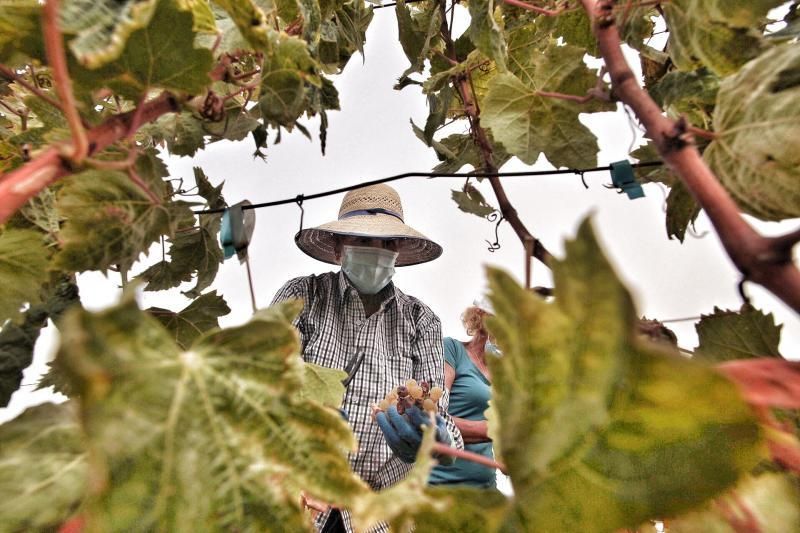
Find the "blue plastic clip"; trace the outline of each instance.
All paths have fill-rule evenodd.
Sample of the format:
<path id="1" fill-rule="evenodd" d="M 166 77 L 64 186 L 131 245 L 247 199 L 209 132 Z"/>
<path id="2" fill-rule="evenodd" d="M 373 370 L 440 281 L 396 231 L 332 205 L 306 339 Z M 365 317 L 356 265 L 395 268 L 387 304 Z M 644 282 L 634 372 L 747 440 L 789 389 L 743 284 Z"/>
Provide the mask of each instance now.
<path id="1" fill-rule="evenodd" d="M 243 206 L 250 205 L 249 201 L 245 200 L 225 209 L 223 214 L 220 231 L 220 243 L 223 249 L 225 260 L 238 253 L 240 261 L 244 261 L 247 255 L 247 248 L 253 233 L 255 222 L 255 213 L 253 209 L 244 211 Z"/>
<path id="2" fill-rule="evenodd" d="M 645 195 L 641 185 L 636 180 L 634 173 L 633 168 L 628 160 L 622 160 L 610 164 L 612 181 L 614 186 L 627 194 L 630 200 L 644 197 Z"/>

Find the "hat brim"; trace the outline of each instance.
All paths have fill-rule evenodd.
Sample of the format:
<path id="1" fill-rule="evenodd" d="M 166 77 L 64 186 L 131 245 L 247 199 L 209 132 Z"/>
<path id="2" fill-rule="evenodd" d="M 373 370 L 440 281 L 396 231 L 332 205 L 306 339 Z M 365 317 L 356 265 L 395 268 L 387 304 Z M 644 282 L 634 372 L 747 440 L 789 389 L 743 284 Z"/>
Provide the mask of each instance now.
<path id="1" fill-rule="evenodd" d="M 321 225 L 317 227 L 302 230 L 295 235 L 295 243 L 306 254 L 318 260 L 335 265 L 335 236 L 352 236 L 399 240 L 398 255 L 395 265 L 399 267 L 424 263 L 438 258 L 442 252 L 441 246 L 391 215 L 379 214 L 355 216 Z"/>

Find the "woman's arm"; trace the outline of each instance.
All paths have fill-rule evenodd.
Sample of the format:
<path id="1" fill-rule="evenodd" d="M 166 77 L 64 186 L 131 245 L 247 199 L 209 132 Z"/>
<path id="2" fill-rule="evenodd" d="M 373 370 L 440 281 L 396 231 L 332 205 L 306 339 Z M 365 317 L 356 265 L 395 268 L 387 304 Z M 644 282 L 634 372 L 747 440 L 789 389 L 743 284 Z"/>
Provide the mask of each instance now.
<path id="1" fill-rule="evenodd" d="M 488 436 L 488 425 L 486 420 L 478 421 L 469 420 L 450 415 L 453 421 L 460 431 L 465 444 L 492 441 Z M 445 381 L 445 387 L 449 392 L 455 379 L 455 369 L 449 363 L 445 363 L 444 367 Z"/>

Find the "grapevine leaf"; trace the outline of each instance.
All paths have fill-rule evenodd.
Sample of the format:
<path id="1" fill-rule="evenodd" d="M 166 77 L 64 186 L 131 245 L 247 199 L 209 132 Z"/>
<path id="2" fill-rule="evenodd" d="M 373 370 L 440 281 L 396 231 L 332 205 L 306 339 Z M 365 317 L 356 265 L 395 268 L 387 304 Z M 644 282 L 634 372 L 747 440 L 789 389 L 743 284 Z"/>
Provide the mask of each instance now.
<path id="1" fill-rule="evenodd" d="M 259 108 L 263 118 L 288 128 L 294 125 L 296 121 L 306 109 L 306 102 L 305 82 L 313 80 L 316 76 L 315 63 L 308 50 L 306 43 L 298 38 L 282 36 L 272 55 L 265 64 L 262 76 L 261 91 L 259 102 Z"/>
<path id="2" fill-rule="evenodd" d="M 676 237 L 680 242 L 684 241 L 686 231 L 689 225 L 694 223 L 700 211 L 700 207 L 694 198 L 683 183 L 678 180 L 672 187 L 667 198 L 666 205 L 666 225 L 667 233 L 669 238 Z"/>
<path id="3" fill-rule="evenodd" d="M 272 42 L 277 32 L 270 27 L 267 16 L 255 0 L 214 0 L 214 3 L 226 11 L 244 38 L 257 50 L 270 51 L 272 46 Z"/>
<path id="4" fill-rule="evenodd" d="M 67 276 L 55 275 L 53 279 L 43 287 L 42 303 L 34 304 L 23 313 L 24 318 L 21 323 L 7 322 L 0 331 L 0 407 L 7 406 L 12 394 L 19 388 L 23 378 L 23 371 L 32 363 L 35 344 L 42 328 L 46 326 L 48 318 L 57 321 L 66 308 L 79 303 L 78 290 L 77 285 Z"/>
<path id="5" fill-rule="evenodd" d="M 184 11 L 191 11 L 193 18 L 193 31 L 198 32 L 214 34 L 218 31 L 214 14 L 208 0 L 176 0 L 179 8 Z"/>
<path id="6" fill-rule="evenodd" d="M 15 419 L 0 426 L 0 442 L 4 443 L 0 449 L 0 499 L 4 503 L 0 508 L 0 522 L 4 531 L 54 531 L 71 515 L 82 499 L 87 481 L 87 465 L 84 447 L 73 405 L 69 403 L 58 404 L 48 403 L 29 408 Z"/>
<path id="7" fill-rule="evenodd" d="M 729 494 L 707 505 L 703 509 L 686 514 L 669 521 L 669 533 L 698 533 L 707 532 L 732 533 L 736 531 L 795 531 L 800 523 L 800 489 L 795 478 L 781 473 L 766 473 L 744 480 Z"/>
<path id="8" fill-rule="evenodd" d="M 668 50 L 675 64 L 682 70 L 693 70 L 699 66 L 706 66 L 713 72 L 721 76 L 732 74 L 741 66 L 761 53 L 767 45 L 762 37 L 759 27 L 764 21 L 769 10 L 786 2 L 783 0 L 675 0 L 662 7 L 669 32 Z"/>
<path id="9" fill-rule="evenodd" d="M 226 530 L 270 530 L 277 524 L 289 531 L 305 530 L 298 496 L 300 488 L 317 497 L 342 505 L 366 487 L 349 469 L 345 453 L 354 443 L 353 435 L 339 414 L 314 402 L 297 398 L 296 391 L 304 386 L 297 334 L 291 323 L 301 304 L 294 302 L 261 311 L 247 324 L 234 328 L 208 331 L 194 341 L 188 351 L 182 351 L 154 317 L 137 309 L 132 293 L 128 293 L 120 304 L 101 313 L 73 312 L 64 317 L 63 342 L 55 362 L 73 384 L 80 399 L 80 416 L 89 446 L 91 475 L 99 487 L 85 507 L 86 527 L 109 531 L 148 530 L 207 531 L 209 523 Z"/>
<path id="10" fill-rule="evenodd" d="M 216 122 L 208 121 L 201 122 L 204 132 L 217 138 L 235 141 L 240 141 L 246 138 L 251 131 L 258 127 L 259 122 L 240 107 L 227 109 L 222 119 Z"/>
<path id="11" fill-rule="evenodd" d="M 421 72 L 430 50 L 433 41 L 440 31 L 441 17 L 438 4 L 432 2 L 425 11 L 419 12 L 414 15 L 404 1 L 400 0 L 396 5 L 395 9 L 397 18 L 400 43 L 411 65 L 403 74 L 403 78 L 414 72 Z"/>
<path id="12" fill-rule="evenodd" d="M 198 226 L 194 226 L 194 216 L 190 217 L 192 227 L 183 228 L 170 240 L 169 261 L 163 260 L 153 265 L 143 272 L 140 277 L 148 282 L 144 290 L 157 291 L 174 288 L 196 276 L 195 287 L 183 293 L 190 298 L 197 298 L 214 280 L 224 256 L 218 239 L 220 230 L 221 214 L 202 215 Z M 194 170 L 199 195 L 205 198 L 209 209 L 223 208 L 225 203 L 221 193 L 222 185 L 213 187 L 198 166 Z"/>
<path id="13" fill-rule="evenodd" d="M 502 17 L 495 17 L 495 0 L 472 0 L 467 4 L 471 18 L 470 25 L 466 32 L 475 47 L 492 60 L 501 72 L 506 70 L 508 48 L 502 28 L 498 21 L 502 21 Z"/>
<path id="14" fill-rule="evenodd" d="M 662 77 L 649 91 L 654 100 L 672 116 L 677 117 L 684 116 L 694 125 L 704 129 L 710 129 L 720 80 L 717 76 L 704 69 L 692 72 L 678 71 L 671 72 Z"/>
<path id="15" fill-rule="evenodd" d="M 444 502 L 444 511 L 436 511 L 428 506 L 424 506 L 414 511 L 412 515 L 414 522 L 414 531 L 420 533 L 456 532 L 469 533 L 479 533 L 495 531 L 500 531 L 504 521 L 507 521 L 507 514 L 510 502 L 508 498 L 498 491 L 494 490 L 485 490 L 468 487 L 451 486 L 453 487 L 429 487 L 424 491 L 431 501 Z"/>
<path id="16" fill-rule="evenodd" d="M 695 357 L 701 360 L 716 362 L 758 357 L 782 357 L 779 351 L 780 336 L 782 325 L 776 325 L 772 314 L 766 314 L 759 310 L 745 305 L 739 312 L 714 308 L 713 314 L 703 316 L 695 326 L 698 336 L 699 345 L 695 350 Z"/>
<path id="17" fill-rule="evenodd" d="M 434 168 L 434 172 L 458 172 L 463 166 L 468 165 L 479 171 L 483 170 L 484 164 L 479 149 L 475 144 L 471 136 L 463 134 L 453 134 L 439 141 L 432 140 L 431 145 L 434 149 L 441 163 Z M 493 154 L 495 165 L 499 168 L 512 157 L 505 149 L 490 136 L 490 141 L 494 149 Z M 424 140 L 424 132 L 412 123 L 412 127 L 419 138 Z"/>
<path id="18" fill-rule="evenodd" d="M 759 427 L 748 405 L 741 399 L 736 386 L 708 366 L 661 351 L 656 345 L 634 339 L 636 317 L 630 295 L 617 278 L 595 240 L 588 222 L 583 222 L 576 240 L 566 243 L 567 259 L 554 263 L 555 299 L 551 305 L 525 290 L 500 270 L 489 269 L 490 299 L 497 314 L 487 322 L 502 349 L 504 357 L 490 360 L 493 380 L 493 397 L 500 430 L 501 454 L 509 470 L 515 493 L 515 511 L 529 531 L 610 531 L 634 525 L 654 516 L 670 516 L 691 508 L 730 487 L 761 460 L 763 452 Z"/>
<path id="19" fill-rule="evenodd" d="M 18 390 L 23 378 L 23 371 L 32 363 L 34 346 L 40 331 L 46 324 L 47 315 L 39 305 L 24 312 L 24 319 L 20 325 L 10 321 L 0 328 L 0 407 L 6 407 L 11 399 L 12 394 Z"/>
<path id="20" fill-rule="evenodd" d="M 14 57 L 18 52 L 39 49 L 42 53 L 32 54 L 37 58 L 43 58 L 43 47 L 41 43 L 41 29 L 39 21 L 41 10 L 41 4 L 36 0 L 0 0 L 0 63 L 14 65 Z"/>
<path id="21" fill-rule="evenodd" d="M 765 220 L 781 220 L 800 216 L 800 52 L 800 43 L 786 43 L 776 47 L 749 63 L 736 74 L 727 78 L 721 83 L 714 119 L 715 138 L 704 152 L 704 158 L 720 180 L 744 211 Z"/>
<path id="22" fill-rule="evenodd" d="M 461 211 L 475 215 L 479 217 L 483 218 L 494 212 L 497 209 L 486 203 L 485 199 L 478 189 L 471 184 L 467 184 L 464 190 L 460 191 L 456 190 L 451 191 L 453 200 L 455 201 Z"/>
<path id="23" fill-rule="evenodd" d="M 454 93 L 452 87 L 448 86 L 437 93 L 429 94 L 427 99 L 430 111 L 424 129 L 424 142 L 430 146 L 433 141 L 433 137 L 435 133 L 445 122 L 453 100 Z"/>
<path id="24" fill-rule="evenodd" d="M 146 310 L 159 320 L 165 328 L 173 334 L 175 342 L 183 349 L 187 349 L 197 337 L 209 330 L 219 327 L 218 317 L 230 314 L 230 309 L 222 296 L 217 295 L 214 290 L 197 298 L 181 311 L 177 313 L 165 309 L 153 307 Z"/>
<path id="25" fill-rule="evenodd" d="M 57 266 L 69 271 L 106 270 L 115 264 L 128 268 L 163 235 L 173 235 L 179 221 L 192 217 L 191 212 L 184 202 L 165 202 L 157 204 L 123 172 L 90 170 L 70 177 L 59 192 L 57 208 L 66 220 L 59 235 L 63 246 L 54 259 Z M 169 194 L 165 182 L 161 179 L 166 173 L 166 169 L 151 151 L 137 158 L 136 167 L 138 174 L 153 194 L 160 198 L 164 198 Z"/>
<path id="26" fill-rule="evenodd" d="M 162 115 L 151 127 L 140 128 L 139 132 L 147 135 L 151 135 L 154 139 L 166 141 L 170 154 L 178 156 L 194 156 L 196 152 L 205 147 L 205 132 L 203 128 L 201 119 L 187 112 Z"/>
<path id="27" fill-rule="evenodd" d="M 542 152 L 555 167 L 579 168 L 596 165 L 598 148 L 595 135 L 578 120 L 578 113 L 610 109 L 608 105 L 592 103 L 580 104 L 562 99 L 539 95 L 541 91 L 583 96 L 596 85 L 597 76 L 586 67 L 582 61 L 584 50 L 571 46 L 559 46 L 550 41 L 541 53 L 533 53 L 528 49 L 516 46 L 509 55 L 510 73 L 497 75 L 489 81 L 487 94 L 482 103 L 482 121 L 491 128 L 494 136 L 509 152 L 528 164 L 533 164 Z M 516 39 L 523 38 L 520 31 Z"/>
<path id="28" fill-rule="evenodd" d="M 739 386 L 743 397 L 748 403 L 756 407 L 767 407 L 771 409 L 800 409 L 800 362 L 790 361 L 777 357 L 759 357 L 755 358 L 732 360 L 718 364 L 717 368 L 725 375 Z M 797 417 L 795 412 L 795 421 L 800 421 Z M 774 440 L 777 435 L 770 435 Z"/>
<path id="29" fill-rule="evenodd" d="M 136 102 L 151 89 L 156 88 L 199 94 L 211 81 L 208 73 L 212 68 L 213 57 L 209 49 L 196 48 L 194 42 L 196 34 L 192 31 L 193 21 L 191 13 L 179 10 L 173 0 L 160 0 L 148 26 L 135 31 L 131 34 L 121 55 L 113 61 L 90 71 L 75 64 L 69 71 L 82 88 L 89 89 L 107 87 Z"/>
<path id="30" fill-rule="evenodd" d="M 322 22 L 322 17 L 320 3 L 318 0 L 298 0 L 297 2 L 303 21 L 303 39 L 308 43 L 310 50 L 316 50 L 318 44 L 320 39 L 320 33 Z"/>
<path id="31" fill-rule="evenodd" d="M 636 169 L 636 176 L 639 181 L 643 183 L 655 182 L 662 183 L 670 187 L 681 181 L 669 170 L 668 165 L 661 165 L 650 167 L 641 167 Z M 647 144 L 640 147 L 629 154 L 640 162 L 649 162 L 662 160 L 656 147 L 651 141 Z"/>
<path id="32" fill-rule="evenodd" d="M 318 403 L 337 409 L 341 406 L 345 391 L 342 380 L 347 377 L 347 373 L 338 369 L 334 369 L 310 363 L 304 363 L 304 388 L 298 392 L 302 398 L 313 400 Z"/>
<path id="33" fill-rule="evenodd" d="M 147 26 L 155 12 L 158 0 L 66 0 L 60 4 L 59 21 L 61 29 L 65 34 L 75 36 L 69 40 L 69 47 L 81 65 L 91 69 L 95 69 L 119 58 L 126 46 L 127 40 L 133 32 Z"/>
<path id="34" fill-rule="evenodd" d="M 8 318 L 16 318 L 23 304 L 28 303 L 36 303 L 39 299 L 39 289 L 47 280 L 47 272 L 49 253 L 45 245 L 43 234 L 32 230 L 14 229 L 7 229 L 0 233 L 0 296 L 0 325 Z"/>
<path id="35" fill-rule="evenodd" d="M 372 20 L 373 14 L 373 10 L 367 6 L 367 2 L 353 2 L 339 6 L 335 12 L 335 20 L 338 26 L 339 36 L 340 63 L 342 66 L 357 50 L 363 57 L 364 53 L 364 45 L 366 38 L 366 30 Z"/>

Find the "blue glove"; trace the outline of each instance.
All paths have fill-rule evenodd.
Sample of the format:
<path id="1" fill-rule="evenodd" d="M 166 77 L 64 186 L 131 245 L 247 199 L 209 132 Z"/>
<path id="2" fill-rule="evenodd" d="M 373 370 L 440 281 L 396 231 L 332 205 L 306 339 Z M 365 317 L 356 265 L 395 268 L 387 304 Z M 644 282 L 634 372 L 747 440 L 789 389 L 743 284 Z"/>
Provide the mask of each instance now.
<path id="1" fill-rule="evenodd" d="M 398 413 L 396 406 L 392 405 L 384 412 L 379 412 L 376 416 L 376 421 L 383 433 L 386 441 L 391 449 L 403 462 L 410 463 L 414 462 L 422 440 L 422 427 L 431 424 L 430 419 L 425 413 L 415 406 L 411 406 L 404 411 L 408 419 Z M 436 415 L 436 441 L 450 446 L 451 439 L 444 420 L 441 416 Z"/>

